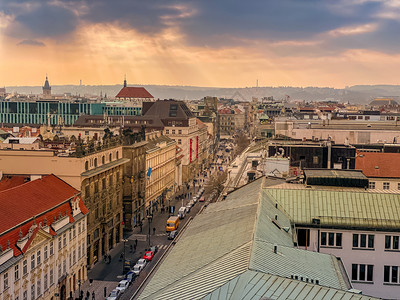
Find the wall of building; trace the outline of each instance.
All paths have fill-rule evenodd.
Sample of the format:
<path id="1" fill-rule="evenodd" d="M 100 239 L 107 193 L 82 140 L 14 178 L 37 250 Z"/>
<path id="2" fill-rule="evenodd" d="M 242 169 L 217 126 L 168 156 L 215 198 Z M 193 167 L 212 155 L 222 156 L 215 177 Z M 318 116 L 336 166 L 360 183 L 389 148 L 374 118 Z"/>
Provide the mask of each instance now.
<path id="1" fill-rule="evenodd" d="M 388 283 L 384 281 L 384 266 L 396 266 L 400 268 L 400 249 L 385 249 L 385 236 L 395 236 L 399 239 L 399 232 L 381 231 L 346 230 L 336 229 L 311 228 L 309 232 L 309 246 L 300 248 L 334 255 L 341 258 L 354 288 L 361 290 L 363 294 L 378 297 L 393 299 L 398 298 L 400 285 L 399 274 L 397 274 L 397 282 L 392 282 L 391 277 Z M 367 280 L 367 273 L 364 280 L 360 279 L 360 265 L 373 265 L 372 281 Z M 326 245 L 322 245 L 321 232 L 327 233 L 327 240 Z M 353 247 L 353 235 L 358 235 L 358 247 Z M 361 247 L 361 235 L 366 235 L 366 243 L 365 247 Z M 341 245 L 336 245 L 337 241 L 337 234 L 342 234 L 342 240 Z M 357 280 L 352 276 L 356 276 L 353 271 L 353 264 L 357 265 Z M 329 233 L 333 234 L 333 245 L 329 246 Z M 373 236 L 373 245 L 368 245 L 368 236 Z M 297 230 L 306 228 L 303 227 L 297 227 Z"/>

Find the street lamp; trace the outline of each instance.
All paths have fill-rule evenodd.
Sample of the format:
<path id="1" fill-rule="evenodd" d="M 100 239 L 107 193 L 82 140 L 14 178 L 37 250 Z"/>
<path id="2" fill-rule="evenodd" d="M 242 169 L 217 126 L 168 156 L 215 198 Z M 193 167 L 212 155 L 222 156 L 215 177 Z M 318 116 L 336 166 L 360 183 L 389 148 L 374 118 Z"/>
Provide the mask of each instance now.
<path id="1" fill-rule="evenodd" d="M 148 217 L 147 215 L 149 228 L 148 233 L 149 237 L 148 239 L 149 249 L 151 244 L 150 240 L 151 234 L 150 229 L 151 227 L 152 215 L 149 215 Z"/>
<path id="2" fill-rule="evenodd" d="M 125 257 L 125 244 L 128 240 L 126 239 L 124 239 L 122 240 L 124 244 L 123 245 L 123 257 L 122 262 L 123 262 L 122 266 L 122 270 L 123 272 L 121 273 L 124 273 L 125 267 L 125 260 L 126 262 Z"/>
<path id="3" fill-rule="evenodd" d="M 81 285 L 81 281 L 79 278 L 78 283 L 78 291 L 79 295 L 78 293 L 78 298 L 81 299 L 81 290 L 80 289 Z"/>

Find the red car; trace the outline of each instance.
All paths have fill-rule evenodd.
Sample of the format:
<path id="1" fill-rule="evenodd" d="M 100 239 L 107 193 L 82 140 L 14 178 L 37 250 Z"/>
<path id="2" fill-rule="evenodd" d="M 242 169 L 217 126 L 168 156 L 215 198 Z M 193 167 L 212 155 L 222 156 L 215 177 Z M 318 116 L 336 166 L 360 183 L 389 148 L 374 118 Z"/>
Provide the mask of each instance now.
<path id="1" fill-rule="evenodd" d="M 145 252 L 145 253 L 143 257 L 143 259 L 148 260 L 146 261 L 151 261 L 154 256 L 154 252 L 152 251 L 149 251 Z"/>

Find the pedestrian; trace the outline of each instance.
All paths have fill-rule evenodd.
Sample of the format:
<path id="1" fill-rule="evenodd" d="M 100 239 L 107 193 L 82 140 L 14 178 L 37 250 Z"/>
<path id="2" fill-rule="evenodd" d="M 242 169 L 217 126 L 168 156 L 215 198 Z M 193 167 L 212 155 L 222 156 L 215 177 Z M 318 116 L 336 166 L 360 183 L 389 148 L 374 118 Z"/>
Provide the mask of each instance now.
<path id="1" fill-rule="evenodd" d="M 92 293 L 92 300 L 95 300 L 95 294 L 93 290 Z"/>
<path id="2" fill-rule="evenodd" d="M 137 246 L 138 242 L 137 238 L 136 240 L 135 238 L 135 246 Z"/>
<path id="3" fill-rule="evenodd" d="M 140 223 L 139 227 L 140 225 L 140 231 L 142 234 L 142 223 Z"/>
<path id="4" fill-rule="evenodd" d="M 153 235 L 155 235 L 156 229 L 157 228 L 153 227 Z"/>
<path id="5" fill-rule="evenodd" d="M 91 292 L 87 291 L 86 296 L 87 299 L 91 298 L 90 297 L 90 293 Z"/>

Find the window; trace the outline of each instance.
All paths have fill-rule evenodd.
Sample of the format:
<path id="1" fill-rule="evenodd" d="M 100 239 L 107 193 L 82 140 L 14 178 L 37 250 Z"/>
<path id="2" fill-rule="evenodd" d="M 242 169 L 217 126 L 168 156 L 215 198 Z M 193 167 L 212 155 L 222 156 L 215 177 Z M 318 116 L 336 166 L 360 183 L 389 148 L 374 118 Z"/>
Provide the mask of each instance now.
<path id="1" fill-rule="evenodd" d="M 103 154 L 102 159 L 102 164 L 105 164 L 105 156 Z"/>
<path id="2" fill-rule="evenodd" d="M 320 245 L 322 246 L 335 247 L 333 246 L 340 247 L 342 246 L 342 233 L 326 232 L 321 232 L 320 237 Z"/>
<path id="3" fill-rule="evenodd" d="M 373 249 L 374 247 L 374 235 L 360 234 L 353 234 L 353 248 L 364 248 Z"/>
<path id="4" fill-rule="evenodd" d="M 119 151 L 117 151 L 116 154 L 116 159 L 119 159 Z"/>
<path id="5" fill-rule="evenodd" d="M 54 253 L 53 246 L 53 242 L 50 242 L 50 255 L 51 257 Z"/>
<path id="6" fill-rule="evenodd" d="M 373 280 L 373 265 L 357 264 L 352 264 L 352 277 L 351 277 L 353 281 L 367 281 L 372 282 Z"/>
<path id="7" fill-rule="evenodd" d="M 172 134 L 175 134 L 175 130 L 172 130 Z"/>
<path id="8" fill-rule="evenodd" d="M 39 279 L 37 282 L 37 297 L 40 297 L 41 293 L 41 282 Z"/>
<path id="9" fill-rule="evenodd" d="M 182 130 L 178 130 L 178 133 L 181 134 L 182 134 Z"/>
<path id="10" fill-rule="evenodd" d="M 369 189 L 375 189 L 375 182 L 369 182 Z"/>
<path id="11" fill-rule="evenodd" d="M 399 273 L 399 267 L 397 266 L 384 266 L 384 282 L 389 283 L 399 283 L 399 276 L 398 271 Z"/>
<path id="12" fill-rule="evenodd" d="M 35 284 L 32 284 L 31 287 L 31 300 L 34 300 L 35 298 Z"/>
<path id="13" fill-rule="evenodd" d="M 94 167 L 97 167 L 97 158 L 95 158 L 94 161 Z"/>
<path id="14" fill-rule="evenodd" d="M 66 260 L 63 260 L 63 274 L 66 273 Z"/>
<path id="15" fill-rule="evenodd" d="M 48 288 L 48 274 L 45 274 L 44 277 L 44 290 L 45 292 Z"/>
<path id="16" fill-rule="evenodd" d="M 169 134 L 169 130 L 167 128 L 166 133 L 167 134 Z"/>
<path id="17" fill-rule="evenodd" d="M 76 226 L 74 226 L 73 229 L 73 238 L 77 237 L 76 236 Z"/>
<path id="18" fill-rule="evenodd" d="M 182 140 L 180 139 L 178 139 L 178 144 L 181 145 L 182 144 Z"/>
<path id="19" fill-rule="evenodd" d="M 297 229 L 297 232 L 298 246 L 308 247 L 310 244 L 310 230 L 308 229 Z"/>
<path id="20" fill-rule="evenodd" d="M 389 190 L 390 188 L 390 183 L 388 182 L 383 182 L 383 189 L 385 190 Z"/>
<path id="21" fill-rule="evenodd" d="M 385 235 L 385 249 L 388 250 L 399 250 L 399 236 L 391 236 L 387 235 L 386 237 Z"/>
<path id="22" fill-rule="evenodd" d="M 76 251 L 74 248 L 73 253 L 73 264 L 77 263 L 76 262 Z"/>
<path id="23" fill-rule="evenodd" d="M 27 290 L 24 290 L 23 295 L 23 300 L 27 300 L 28 299 L 27 294 Z"/>
<path id="24" fill-rule="evenodd" d="M 54 280 L 54 273 L 53 269 L 50 269 L 49 278 L 50 287 L 52 284 L 53 286 Z"/>
<path id="25" fill-rule="evenodd" d="M 31 269 L 32 271 L 35 267 L 35 255 L 32 255 L 31 258 Z"/>
<path id="26" fill-rule="evenodd" d="M 15 265 L 14 270 L 14 279 L 15 281 L 19 280 L 19 265 Z"/>
<path id="27" fill-rule="evenodd" d="M 26 275 L 28 273 L 27 266 L 27 260 L 24 260 L 23 263 L 23 275 Z"/>
<path id="28" fill-rule="evenodd" d="M 62 269 L 61 263 L 59 263 L 58 268 L 58 278 L 60 278 L 62 274 L 62 272 L 61 267 Z"/>
<path id="29" fill-rule="evenodd" d="M 3 286 L 4 290 L 8 289 L 9 285 L 8 280 L 8 274 L 7 271 L 4 275 L 3 282 Z"/>
<path id="30" fill-rule="evenodd" d="M 58 239 L 58 250 L 60 251 L 62 247 L 62 239 L 61 235 Z"/>
<path id="31" fill-rule="evenodd" d="M 319 159 L 318 156 L 313 156 L 313 164 L 316 165 L 319 163 Z"/>
<path id="32" fill-rule="evenodd" d="M 37 265 L 40 265 L 41 261 L 41 251 L 39 251 L 41 250 L 37 251 Z"/>
<path id="33" fill-rule="evenodd" d="M 44 248 L 44 260 L 47 260 L 48 256 L 48 248 L 47 244 Z"/>
<path id="34" fill-rule="evenodd" d="M 85 170 L 87 171 L 89 168 L 89 164 L 87 160 L 85 163 Z"/>
<path id="35" fill-rule="evenodd" d="M 78 226 L 78 234 L 82 233 L 81 232 L 81 224 L 79 221 Z"/>
<path id="36" fill-rule="evenodd" d="M 63 236 L 63 247 L 67 246 L 66 245 L 66 241 L 67 241 L 66 237 L 66 233 L 64 233 Z"/>
<path id="37" fill-rule="evenodd" d="M 73 231 L 69 230 L 69 241 L 73 240 L 72 239 L 72 232 Z"/>

